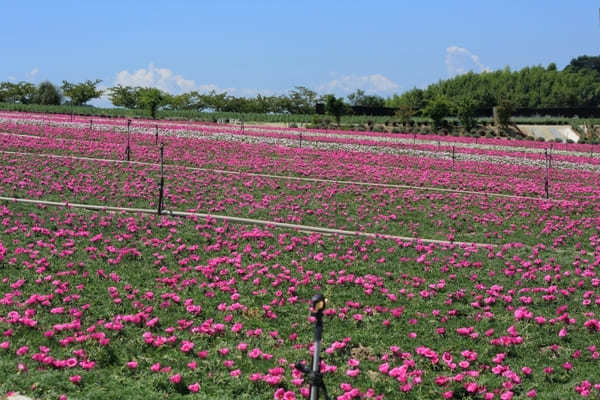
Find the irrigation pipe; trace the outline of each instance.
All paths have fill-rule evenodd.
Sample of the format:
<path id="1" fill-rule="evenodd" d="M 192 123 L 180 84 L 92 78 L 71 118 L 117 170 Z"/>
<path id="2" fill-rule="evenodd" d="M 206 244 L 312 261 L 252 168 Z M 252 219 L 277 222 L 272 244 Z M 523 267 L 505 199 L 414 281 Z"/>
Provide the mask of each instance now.
<path id="1" fill-rule="evenodd" d="M 540 197 L 525 196 L 464 190 L 444 188 L 439 188 L 423 186 L 415 186 L 394 184 L 378 183 L 359 181 L 336 180 L 279 175 L 225 170 L 195 167 L 188 167 L 172 164 L 165 164 L 165 167 L 174 168 L 179 168 L 194 171 L 214 172 L 220 174 L 252 176 L 286 180 L 295 180 L 307 182 L 313 182 L 350 185 L 366 186 L 412 190 L 475 195 L 481 196 L 505 198 L 521 200 L 546 201 L 557 203 L 565 202 L 570 200 L 551 199 L 547 199 Z M 157 163 L 98 158 L 78 156 L 71 156 L 24 152 L 0 151 L 3 154 L 8 154 L 28 156 L 35 156 L 48 158 L 69 159 L 97 162 L 106 162 L 130 164 L 149 166 L 160 166 Z"/>
<path id="2" fill-rule="evenodd" d="M 307 232 L 323 233 L 329 235 L 335 235 L 358 236 L 371 238 L 404 241 L 418 241 L 426 243 L 445 245 L 472 246 L 483 248 L 495 248 L 499 245 L 486 243 L 452 241 L 401 236 L 381 234 L 367 232 L 343 230 L 323 227 L 286 223 L 264 220 L 246 218 L 231 216 L 168 210 L 162 210 L 163 215 L 186 217 L 191 217 L 210 218 L 218 220 L 239 223 L 249 225 L 261 225 L 292 229 Z M 158 211 L 154 209 L 130 208 L 111 206 L 50 201 L 0 196 L 0 201 L 45 205 L 50 206 L 106 211 L 133 213 L 154 214 L 158 214 Z"/>

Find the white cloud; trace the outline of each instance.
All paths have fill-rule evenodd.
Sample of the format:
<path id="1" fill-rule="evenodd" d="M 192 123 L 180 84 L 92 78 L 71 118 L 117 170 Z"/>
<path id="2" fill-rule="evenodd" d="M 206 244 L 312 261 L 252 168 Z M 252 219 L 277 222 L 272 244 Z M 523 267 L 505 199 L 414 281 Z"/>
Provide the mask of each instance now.
<path id="1" fill-rule="evenodd" d="M 39 68 L 35 67 L 30 72 L 26 73 L 26 78 L 29 80 L 34 80 L 39 73 Z"/>
<path id="2" fill-rule="evenodd" d="M 132 72 L 125 70 L 118 72 L 114 81 L 114 85 L 149 87 L 154 87 L 172 94 L 177 94 L 192 91 L 196 91 L 200 93 L 207 93 L 213 91 L 220 93 L 226 92 L 230 95 L 250 97 L 255 96 L 258 94 L 269 95 L 275 93 L 269 90 L 265 90 L 238 88 L 223 88 L 214 83 L 202 84 L 197 84 L 193 79 L 187 79 L 167 68 L 158 68 L 151 62 L 147 68 L 142 68 Z"/>
<path id="3" fill-rule="evenodd" d="M 469 72 L 470 71 L 476 72 L 491 71 L 490 68 L 481 63 L 479 56 L 462 47 L 456 46 L 451 46 L 446 49 L 445 63 L 447 67 L 448 73 L 451 77 Z"/>
<path id="4" fill-rule="evenodd" d="M 372 74 L 370 75 L 343 75 L 317 87 L 317 91 L 323 93 L 348 94 L 360 89 L 368 93 L 375 94 L 389 94 L 394 91 L 397 91 L 400 87 L 398 84 L 381 74 Z"/>
<path id="5" fill-rule="evenodd" d="M 194 90 L 196 84 L 193 80 L 185 79 L 182 75 L 176 74 L 168 68 L 156 68 L 153 63 L 149 63 L 148 69 L 142 68 L 132 72 L 124 70 L 117 73 L 114 84 L 119 85 L 127 86 L 154 87 L 170 93 L 179 93 Z"/>
<path id="6" fill-rule="evenodd" d="M 8 76 L 8 81 L 11 81 L 12 82 L 16 80 L 17 79 L 13 76 Z"/>

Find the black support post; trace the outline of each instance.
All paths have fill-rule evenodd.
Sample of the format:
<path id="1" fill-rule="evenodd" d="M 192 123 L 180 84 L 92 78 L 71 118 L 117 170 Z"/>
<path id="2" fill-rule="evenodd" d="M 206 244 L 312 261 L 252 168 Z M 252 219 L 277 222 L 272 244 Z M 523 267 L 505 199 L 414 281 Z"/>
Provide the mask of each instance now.
<path id="1" fill-rule="evenodd" d="M 160 176 L 159 189 L 158 204 L 158 208 L 157 210 L 159 215 L 161 215 L 163 210 L 163 206 L 164 186 L 164 172 L 163 163 L 164 149 L 164 145 L 165 144 L 161 143 L 160 148 Z"/>

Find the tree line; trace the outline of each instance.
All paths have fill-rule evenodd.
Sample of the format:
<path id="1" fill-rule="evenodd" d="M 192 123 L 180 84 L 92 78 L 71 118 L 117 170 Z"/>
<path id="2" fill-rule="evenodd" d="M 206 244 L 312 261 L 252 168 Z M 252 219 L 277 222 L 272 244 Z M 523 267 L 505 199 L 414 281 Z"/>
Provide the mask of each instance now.
<path id="1" fill-rule="evenodd" d="M 201 93 L 194 91 L 176 95 L 154 88 L 117 85 L 105 90 L 99 89 L 100 80 L 75 83 L 65 81 L 58 87 L 46 81 L 37 85 L 27 82 L 0 82 L 0 102 L 8 103 L 53 105 L 66 104 L 81 106 L 105 94 L 114 106 L 147 110 L 154 117 L 158 109 L 273 114 L 314 114 L 317 110 L 317 104 L 323 104 L 322 110 L 338 118 L 342 115 L 352 113 L 352 107 L 364 109 L 393 108 L 400 119 L 409 119 L 415 116 L 431 117 L 435 123 L 452 114 L 468 124 L 475 110 L 488 109 L 499 105 L 508 108 L 598 107 L 600 103 L 600 56 L 582 56 L 573 59 L 564 69 L 559 71 L 553 62 L 546 67 L 539 66 L 526 67 L 518 71 L 511 71 L 509 67 L 497 71 L 477 73 L 471 72 L 432 84 L 425 89 L 416 88 L 385 98 L 358 90 L 344 98 L 338 98 L 332 94 L 320 95 L 305 86 L 297 86 L 286 94 L 266 96 L 259 94 L 254 97 L 237 97 L 224 92 Z"/>
<path id="2" fill-rule="evenodd" d="M 447 80 L 441 80 L 423 89 L 414 88 L 400 95 L 395 95 L 385 101 L 388 107 L 407 107 L 417 110 L 423 110 L 432 99 L 442 97 L 455 103 L 467 98 L 473 101 L 475 107 L 481 109 L 494 107 L 500 100 L 509 101 L 516 108 L 546 108 L 571 107 L 575 108 L 596 107 L 600 106 L 600 57 L 582 56 L 574 59 L 561 71 L 551 62 L 547 67 L 537 66 L 523 68 L 518 71 L 511 71 L 509 67 L 497 71 L 477 73 L 470 72 Z"/>

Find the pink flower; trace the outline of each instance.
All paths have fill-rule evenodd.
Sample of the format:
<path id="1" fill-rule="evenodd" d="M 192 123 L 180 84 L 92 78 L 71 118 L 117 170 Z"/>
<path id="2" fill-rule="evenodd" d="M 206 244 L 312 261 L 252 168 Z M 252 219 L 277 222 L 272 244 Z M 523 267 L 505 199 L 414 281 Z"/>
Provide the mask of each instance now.
<path id="1" fill-rule="evenodd" d="M 160 363 L 157 363 L 153 364 L 150 368 L 151 371 L 156 372 L 160 371 L 161 367 Z"/>
<path id="2" fill-rule="evenodd" d="M 559 332 L 558 335 L 560 337 L 565 337 L 567 335 L 567 331 L 566 328 L 563 327 Z"/>
<path id="3" fill-rule="evenodd" d="M 207 350 L 203 350 L 196 353 L 196 355 L 201 359 L 206 359 L 208 354 L 208 352 Z"/>
<path id="4" fill-rule="evenodd" d="M 21 356 L 27 354 L 29 349 L 28 346 L 23 346 L 18 349 L 17 348 L 16 354 L 17 356 Z"/>
<path id="5" fill-rule="evenodd" d="M 469 382 L 468 384 L 467 382 L 465 389 L 466 387 L 467 392 L 471 393 L 475 393 L 478 389 L 478 384 L 474 382 Z"/>
<path id="6" fill-rule="evenodd" d="M 221 355 L 224 356 L 228 354 L 230 350 L 228 349 L 230 348 L 223 348 L 218 350 Z"/>
<path id="7" fill-rule="evenodd" d="M 176 374 L 174 375 L 173 375 L 169 378 L 172 383 L 175 384 L 179 384 L 181 381 L 181 376 L 180 374 Z"/>
<path id="8" fill-rule="evenodd" d="M 378 369 L 382 374 L 386 374 L 388 373 L 390 368 L 389 363 L 384 363 L 379 365 Z"/>
<path id="9" fill-rule="evenodd" d="M 1 343 L 0 344 L 0 348 L 4 350 L 7 350 L 10 346 L 10 342 L 6 341 L 5 341 Z"/>
<path id="10" fill-rule="evenodd" d="M 127 366 L 131 369 L 134 369 L 138 367 L 138 362 L 134 360 L 134 361 L 127 362 Z"/>
<path id="11" fill-rule="evenodd" d="M 253 359 L 259 358 L 262 353 L 260 349 L 256 348 L 255 348 L 248 352 L 248 356 Z"/>
<path id="12" fill-rule="evenodd" d="M 348 360 L 348 365 L 352 367 L 356 367 L 360 364 L 359 360 L 352 358 Z"/>
<path id="13" fill-rule="evenodd" d="M 531 389 L 531 390 L 527 392 L 527 397 L 532 398 L 536 397 L 537 395 L 536 391 L 535 389 Z"/>
<path id="14" fill-rule="evenodd" d="M 198 382 L 196 382 L 193 384 L 188 385 L 188 390 L 195 393 L 199 391 L 200 390 L 200 386 Z"/>
<path id="15" fill-rule="evenodd" d="M 239 377 L 241 373 L 241 370 L 240 369 L 237 369 L 230 371 L 230 376 L 235 377 Z"/>
<path id="16" fill-rule="evenodd" d="M 70 376 L 69 379 L 71 382 L 76 384 L 80 382 L 81 380 L 81 376 L 79 375 L 73 375 L 75 376 Z"/>
<path id="17" fill-rule="evenodd" d="M 352 377 L 356 377 L 360 372 L 361 371 L 357 368 L 355 369 L 349 369 L 346 371 L 346 375 Z"/>

